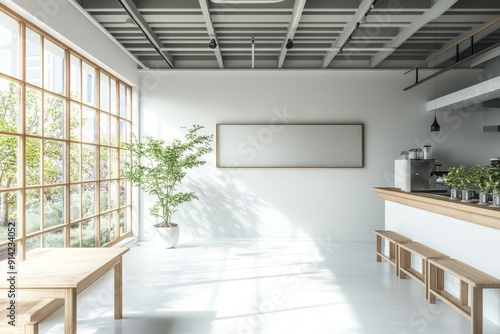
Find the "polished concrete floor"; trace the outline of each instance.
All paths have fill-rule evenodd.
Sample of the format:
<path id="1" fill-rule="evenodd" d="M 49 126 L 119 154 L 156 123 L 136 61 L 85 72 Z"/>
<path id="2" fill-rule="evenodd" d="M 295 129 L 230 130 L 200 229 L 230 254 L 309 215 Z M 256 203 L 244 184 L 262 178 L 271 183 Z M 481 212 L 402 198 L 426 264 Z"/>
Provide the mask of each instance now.
<path id="1" fill-rule="evenodd" d="M 113 320 L 113 276 L 109 273 L 78 296 L 78 333 L 175 334 L 248 334 L 252 333 L 267 334 L 412 334 L 416 333 L 441 334 L 470 334 L 470 322 L 439 301 L 436 305 L 429 305 L 424 298 L 423 287 L 409 279 L 401 280 L 395 277 L 393 268 L 386 262 L 376 263 L 374 253 L 374 243 L 337 243 L 326 240 L 268 241 L 203 241 L 179 244 L 175 249 L 160 249 L 150 242 L 143 242 L 131 248 L 124 258 L 124 319 Z M 40 333 L 63 333 L 63 313 L 61 309 L 40 324 Z M 486 319 L 484 333 L 500 333 L 500 328 Z"/>

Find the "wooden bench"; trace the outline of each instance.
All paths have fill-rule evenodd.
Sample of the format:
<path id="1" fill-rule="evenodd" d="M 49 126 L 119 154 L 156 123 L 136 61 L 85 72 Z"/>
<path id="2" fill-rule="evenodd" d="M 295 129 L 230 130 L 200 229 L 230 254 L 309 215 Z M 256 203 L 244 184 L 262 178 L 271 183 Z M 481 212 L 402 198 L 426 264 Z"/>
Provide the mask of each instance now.
<path id="1" fill-rule="evenodd" d="M 374 230 L 376 237 L 376 258 L 377 262 L 381 262 L 382 258 L 386 260 L 395 267 L 395 273 L 397 277 L 399 274 L 399 244 L 403 244 L 405 243 L 412 242 L 412 240 L 404 236 L 393 231 L 385 230 Z M 384 254 L 382 248 L 382 239 L 388 240 L 389 244 L 389 254 L 387 255 Z"/>
<path id="2" fill-rule="evenodd" d="M 43 299 L 17 300 L 15 305 L 16 309 L 16 320 L 15 322 L 16 326 L 12 326 L 7 323 L 9 320 L 6 316 L 0 323 L 0 333 L 23 334 L 38 334 L 38 323 L 46 318 L 62 306 L 64 305 L 64 300 L 60 298 L 47 298 Z M 0 309 L 5 310 L 10 306 L 10 299 L 0 299 Z"/>
<path id="3" fill-rule="evenodd" d="M 483 289 L 488 288 L 500 288 L 500 280 L 466 264 L 454 259 L 428 259 L 429 286 L 429 303 L 435 303 L 437 297 L 444 302 L 471 321 L 471 334 L 482 334 L 483 324 Z M 460 292 L 458 299 L 444 289 L 444 273 L 446 272 L 456 277 L 460 280 Z M 471 299 L 469 303 L 469 287 L 471 287 Z"/>
<path id="4" fill-rule="evenodd" d="M 449 258 L 449 256 L 435 250 L 418 242 L 411 242 L 399 244 L 399 277 L 402 279 L 408 276 L 424 286 L 426 299 L 428 299 L 429 289 L 429 275 L 427 275 L 427 263 L 429 259 L 438 258 L 438 259 Z M 422 273 L 419 272 L 412 267 L 412 254 L 421 258 L 421 263 Z"/>

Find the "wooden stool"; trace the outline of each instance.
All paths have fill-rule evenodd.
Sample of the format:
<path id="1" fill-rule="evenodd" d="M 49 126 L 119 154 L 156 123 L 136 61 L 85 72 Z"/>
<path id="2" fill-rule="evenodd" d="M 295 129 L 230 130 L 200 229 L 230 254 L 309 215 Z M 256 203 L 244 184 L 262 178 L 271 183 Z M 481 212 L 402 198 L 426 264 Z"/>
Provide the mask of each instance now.
<path id="1" fill-rule="evenodd" d="M 488 288 L 500 288 L 500 280 L 455 259 L 428 259 L 429 288 L 429 303 L 436 303 L 436 296 L 462 315 L 471 321 L 471 334 L 481 334 L 483 329 L 483 289 Z M 444 290 L 444 272 L 454 275 L 460 279 L 460 298 L 457 298 Z M 472 287 L 470 306 L 469 305 L 469 286 Z"/>
<path id="2" fill-rule="evenodd" d="M 405 243 L 412 242 L 412 240 L 404 236 L 393 231 L 383 230 L 374 230 L 376 237 L 376 258 L 377 262 L 381 262 L 382 258 L 386 260 L 395 267 L 395 273 L 397 277 L 399 274 L 399 245 Z M 389 242 L 389 254 L 387 257 L 382 251 L 382 237 Z"/>
<path id="3" fill-rule="evenodd" d="M 422 244 L 417 242 L 411 242 L 407 243 L 399 244 L 399 277 L 403 279 L 408 276 L 424 286 L 426 299 L 428 299 L 429 289 L 429 275 L 427 275 L 427 260 L 434 258 L 448 258 L 450 257 Z M 422 259 L 422 274 L 412 268 L 412 254 L 416 255 Z"/>

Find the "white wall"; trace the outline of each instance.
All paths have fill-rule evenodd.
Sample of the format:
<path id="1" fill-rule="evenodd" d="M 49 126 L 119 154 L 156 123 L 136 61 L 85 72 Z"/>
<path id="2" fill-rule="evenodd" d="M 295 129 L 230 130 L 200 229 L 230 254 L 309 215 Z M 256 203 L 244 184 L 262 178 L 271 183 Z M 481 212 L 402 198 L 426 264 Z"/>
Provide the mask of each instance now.
<path id="1" fill-rule="evenodd" d="M 403 76 L 402 71 L 181 71 L 155 72 L 145 71 L 140 73 L 141 100 L 141 133 L 166 138 L 177 135 L 179 127 L 194 124 L 204 124 L 206 132 L 214 134 L 217 123 L 270 123 L 279 115 L 285 115 L 292 123 L 314 123 L 357 122 L 365 124 L 365 169 L 216 169 L 214 152 L 208 159 L 209 165 L 194 171 L 188 186 L 199 194 L 200 200 L 183 206 L 174 219 L 181 224 L 182 238 L 289 237 L 327 237 L 337 240 L 373 240 L 372 229 L 384 227 L 384 205 L 370 189 L 375 186 L 393 186 L 394 160 L 402 150 L 430 143 L 434 147 L 435 156 L 443 161 L 445 167 L 458 163 L 488 163 L 490 157 L 498 155 L 499 133 L 482 133 L 482 112 L 445 112 L 437 115 L 442 131 L 431 135 L 430 128 L 434 115 L 425 111 L 425 103 L 437 94 L 444 94 L 465 84 L 476 83 L 481 72 L 449 72 L 438 79 L 436 87 L 430 82 L 406 92 L 402 89 L 412 83 L 413 77 Z M 147 197 L 143 202 L 144 236 L 149 237 L 151 220 L 147 212 L 150 201 Z"/>
<path id="2" fill-rule="evenodd" d="M 138 80 L 137 65 L 130 57 L 113 42 L 72 4 L 67 0 L 0 0 L 0 3 L 4 4 L 32 23 L 36 25 L 96 63 L 128 83 L 135 86 Z"/>

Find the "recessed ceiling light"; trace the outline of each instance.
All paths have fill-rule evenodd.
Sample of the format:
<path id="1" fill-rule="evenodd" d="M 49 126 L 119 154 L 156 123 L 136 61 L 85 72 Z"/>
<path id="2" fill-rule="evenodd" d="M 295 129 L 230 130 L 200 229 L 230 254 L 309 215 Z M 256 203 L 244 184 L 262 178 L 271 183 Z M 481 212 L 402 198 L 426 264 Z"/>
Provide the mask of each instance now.
<path id="1" fill-rule="evenodd" d="M 285 0 L 210 0 L 214 3 L 225 4 L 259 4 L 272 3 L 276 3 L 284 1 Z"/>

